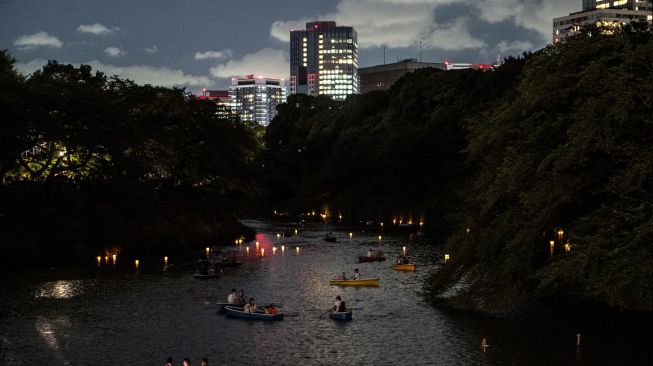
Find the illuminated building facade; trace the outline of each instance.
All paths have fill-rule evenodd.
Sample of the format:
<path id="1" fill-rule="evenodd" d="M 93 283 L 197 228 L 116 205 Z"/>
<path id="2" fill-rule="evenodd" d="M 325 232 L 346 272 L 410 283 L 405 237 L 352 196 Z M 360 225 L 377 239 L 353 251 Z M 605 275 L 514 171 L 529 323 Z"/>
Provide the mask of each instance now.
<path id="1" fill-rule="evenodd" d="M 248 75 L 243 78 L 232 78 L 229 93 L 229 97 L 231 109 L 235 113 L 244 121 L 251 121 L 256 122 L 264 126 L 268 125 L 276 115 L 276 106 L 286 101 L 286 88 L 284 79 L 257 77 L 256 78 L 252 75 Z"/>
<path id="2" fill-rule="evenodd" d="M 356 94 L 360 93 L 358 69 L 358 55 L 357 34 L 353 27 L 339 26 L 333 21 L 307 22 L 305 30 L 290 30 L 290 78 L 289 85 L 291 94 L 327 95 L 336 100 L 344 100 L 348 94 Z"/>
<path id="3" fill-rule="evenodd" d="M 583 11 L 574 13 L 567 16 L 559 17 L 553 19 L 553 31 L 552 38 L 554 43 L 559 42 L 567 37 L 571 36 L 580 32 L 582 26 L 592 24 L 597 25 L 605 29 L 609 33 L 611 28 L 617 28 L 630 22 L 644 20 L 650 23 L 652 20 L 652 5 L 646 1 L 636 0 L 583 0 Z"/>
<path id="4" fill-rule="evenodd" d="M 415 59 L 407 59 L 394 63 L 372 66 L 359 69 L 361 89 L 361 93 L 366 93 L 372 91 L 388 90 L 394 83 L 404 75 L 418 69 L 429 68 L 436 68 L 446 70 L 446 63 L 417 62 Z"/>

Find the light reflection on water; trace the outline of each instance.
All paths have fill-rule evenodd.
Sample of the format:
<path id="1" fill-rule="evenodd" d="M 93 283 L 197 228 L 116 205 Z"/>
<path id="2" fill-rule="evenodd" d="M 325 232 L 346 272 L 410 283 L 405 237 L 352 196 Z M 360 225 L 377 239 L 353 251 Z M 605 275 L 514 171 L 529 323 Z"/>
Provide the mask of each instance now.
<path id="1" fill-rule="evenodd" d="M 138 276 L 131 270 L 107 270 L 95 278 L 72 280 L 27 280 L 13 286 L 0 286 L 0 364 L 15 365 L 50 364 L 99 365 L 129 364 L 134 365 L 162 364 L 165 357 L 198 359 L 207 355 L 213 364 L 382 364 L 490 365 L 614 364 L 634 349 L 600 349 L 583 350 L 582 357 L 578 356 L 574 346 L 576 329 L 545 322 L 525 324 L 443 312 L 425 303 L 418 295 L 424 279 L 442 253 L 426 242 L 414 242 L 386 231 L 380 247 L 389 257 L 389 261 L 358 264 L 356 258 L 378 244 L 378 233 L 355 233 L 350 240 L 349 232 L 328 228 L 339 238 L 337 243 L 323 242 L 324 226 L 313 226 L 290 237 L 276 236 L 278 228 L 259 222 L 250 222 L 262 233 L 256 237 L 266 256 L 257 256 L 254 243 L 244 243 L 231 249 L 245 255 L 241 267 L 225 269 L 222 278 L 212 281 L 193 280 L 194 265 L 171 262 L 167 273 L 142 271 Z M 284 321 L 271 323 L 230 319 L 215 314 L 215 301 L 224 301 L 231 288 L 244 289 L 247 296 L 255 296 L 259 304 L 270 302 L 283 303 Z M 379 288 L 329 287 L 328 279 L 345 270 L 350 276 L 354 268 L 359 268 L 364 277 L 381 277 Z M 354 308 L 354 321 L 339 324 L 321 315 L 331 305 L 336 295 L 342 295 L 348 306 Z M 397 272 L 389 268 L 393 256 L 401 254 L 404 246 L 419 266 L 417 272 Z M 492 347 L 486 355 L 480 351 L 480 341 L 487 336 Z M 647 357 L 640 352 L 629 365 Z M 245 257 L 247 245 L 251 254 Z M 201 248 L 197 257 L 205 255 Z"/>

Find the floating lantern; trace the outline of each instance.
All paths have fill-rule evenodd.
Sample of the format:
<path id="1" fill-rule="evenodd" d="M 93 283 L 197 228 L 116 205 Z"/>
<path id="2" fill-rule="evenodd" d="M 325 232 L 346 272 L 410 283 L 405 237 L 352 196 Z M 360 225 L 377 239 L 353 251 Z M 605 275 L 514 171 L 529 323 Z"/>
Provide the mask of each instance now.
<path id="1" fill-rule="evenodd" d="M 466 233 L 469 234 L 471 230 L 470 229 L 469 227 L 465 229 Z"/>
<path id="2" fill-rule="evenodd" d="M 236 246 L 237 245 L 239 244 L 239 240 L 237 238 L 235 241 Z"/>
<path id="3" fill-rule="evenodd" d="M 378 237 L 379 242 L 380 241 L 382 240 L 382 236 L 380 234 Z"/>
<path id="4" fill-rule="evenodd" d="M 564 234 L 564 230 L 563 229 L 559 229 L 557 232 L 558 238 L 560 240 L 562 240 Z"/>
<path id="5" fill-rule="evenodd" d="M 381 229 L 382 227 L 383 229 L 384 224 L 382 221 L 380 224 Z"/>
<path id="6" fill-rule="evenodd" d="M 105 263 L 108 264 L 109 257 L 107 254 L 105 257 Z"/>
<path id="7" fill-rule="evenodd" d="M 261 256 L 265 256 L 265 248 L 262 248 L 261 251 Z"/>
<path id="8" fill-rule="evenodd" d="M 205 248 L 206 256 L 208 257 L 210 253 L 210 248 L 208 247 Z"/>
<path id="9" fill-rule="evenodd" d="M 550 247 L 550 255 L 553 255 L 554 253 L 555 243 L 552 239 L 549 243 Z"/>
<path id="10" fill-rule="evenodd" d="M 237 244 L 242 244 L 243 242 L 243 240 L 241 239 L 239 239 L 239 243 Z"/>
<path id="11" fill-rule="evenodd" d="M 403 253 L 405 257 L 406 254 L 406 246 L 403 246 L 402 250 L 403 248 Z"/>
<path id="12" fill-rule="evenodd" d="M 277 249 L 278 248 L 273 246 L 272 248 L 273 254 L 276 254 Z"/>
<path id="13" fill-rule="evenodd" d="M 341 222 L 343 217 L 342 214 L 339 214 L 339 219 Z"/>
<path id="14" fill-rule="evenodd" d="M 167 267 L 168 263 L 168 257 L 166 256 L 164 256 L 164 265 L 166 265 Z"/>
<path id="15" fill-rule="evenodd" d="M 445 264 L 446 262 L 447 264 L 450 259 L 450 255 L 449 254 L 445 254 L 444 257 Z"/>
<path id="16" fill-rule="evenodd" d="M 282 252 L 286 251 L 285 250 L 285 246 L 283 244 L 281 247 Z"/>
<path id="17" fill-rule="evenodd" d="M 396 220 L 397 222 L 396 218 L 393 218 L 392 222 L 394 226 L 395 224 L 396 226 Z"/>
<path id="18" fill-rule="evenodd" d="M 295 236 L 296 235 L 298 235 L 298 231 L 296 228 L 294 231 Z"/>
<path id="19" fill-rule="evenodd" d="M 135 267 L 137 271 L 139 268 L 139 261 L 137 258 L 135 261 Z"/>
<path id="20" fill-rule="evenodd" d="M 256 240 L 255 245 L 258 251 L 259 247 L 259 242 L 257 241 Z"/>
<path id="21" fill-rule="evenodd" d="M 297 245 L 296 249 L 296 253 L 299 254 L 300 249 Z"/>
<path id="22" fill-rule="evenodd" d="M 246 251 L 247 255 L 249 255 L 250 249 L 249 247 L 246 247 Z"/>
<path id="23" fill-rule="evenodd" d="M 281 234 L 279 233 L 276 234 L 277 240 L 281 239 L 280 238 Z"/>
<path id="24" fill-rule="evenodd" d="M 99 268 L 101 264 L 101 256 L 97 256 L 97 264 Z"/>
<path id="25" fill-rule="evenodd" d="M 423 223 L 425 222 L 421 221 L 419 223 L 420 228 L 425 224 Z"/>
<path id="26" fill-rule="evenodd" d="M 571 249 L 571 246 L 569 242 L 568 242 L 564 245 L 565 251 L 566 253 L 570 253 Z"/>
<path id="27" fill-rule="evenodd" d="M 349 232 L 349 238 L 352 239 L 353 235 L 353 233 L 351 232 Z"/>
<path id="28" fill-rule="evenodd" d="M 117 255 L 115 254 L 112 255 L 112 260 L 114 264 L 116 263 Z"/>

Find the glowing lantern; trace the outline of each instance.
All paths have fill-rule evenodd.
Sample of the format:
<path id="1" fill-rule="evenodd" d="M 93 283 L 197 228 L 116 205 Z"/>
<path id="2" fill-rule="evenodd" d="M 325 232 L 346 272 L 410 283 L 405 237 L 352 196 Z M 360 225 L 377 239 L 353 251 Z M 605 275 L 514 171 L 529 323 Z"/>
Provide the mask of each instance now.
<path id="1" fill-rule="evenodd" d="M 396 226 L 396 220 L 397 222 L 396 218 L 393 218 L 392 222 L 394 226 L 395 224 Z"/>
<path id="2" fill-rule="evenodd" d="M 557 232 L 557 233 L 559 240 L 562 240 L 564 233 L 563 229 L 559 229 Z"/>
<path id="3" fill-rule="evenodd" d="M 101 264 L 101 256 L 97 256 L 97 264 L 99 268 Z"/>
<path id="4" fill-rule="evenodd" d="M 286 251 L 285 250 L 285 246 L 283 244 L 281 247 L 282 252 Z"/>
<path id="5" fill-rule="evenodd" d="M 135 267 L 137 271 L 139 268 L 139 261 L 137 258 L 135 261 Z"/>
<path id="6" fill-rule="evenodd" d="M 552 240 L 549 242 L 550 246 L 550 255 L 553 255 L 554 253 L 555 244 L 553 240 Z"/>
<path id="7" fill-rule="evenodd" d="M 403 246 L 403 253 L 405 257 L 406 254 L 406 246 Z"/>
<path id="8" fill-rule="evenodd" d="M 105 263 L 108 264 L 109 257 L 107 254 L 105 257 Z"/>
<path id="9" fill-rule="evenodd" d="M 420 228 L 425 224 L 423 223 L 425 222 L 421 221 L 419 223 Z"/>
<path id="10" fill-rule="evenodd" d="M 382 236 L 380 234 L 378 237 L 379 242 L 380 241 L 382 240 Z"/>
<path id="11" fill-rule="evenodd" d="M 567 242 L 564 246 L 566 254 L 567 252 L 568 254 L 571 250 L 571 246 L 569 242 Z"/>
<path id="12" fill-rule="evenodd" d="M 300 249 L 297 245 L 296 249 L 296 253 L 299 254 Z"/>
<path id="13" fill-rule="evenodd" d="M 166 256 L 164 256 L 164 265 L 166 265 L 167 267 L 168 263 L 168 257 Z"/>
<path id="14" fill-rule="evenodd" d="M 273 246 L 272 248 L 273 254 L 276 254 L 277 249 L 278 248 Z"/>
<path id="15" fill-rule="evenodd" d="M 208 257 L 210 253 L 210 248 L 208 247 L 205 248 L 206 254 L 207 258 Z"/>
<path id="16" fill-rule="evenodd" d="M 449 254 L 445 254 L 444 257 L 445 264 L 446 262 L 447 264 L 450 259 L 450 255 Z"/>
<path id="17" fill-rule="evenodd" d="M 279 240 L 281 235 L 278 233 L 276 234 L 277 240 Z"/>
<path id="18" fill-rule="evenodd" d="M 298 231 L 296 228 L 294 231 L 295 236 L 296 235 L 298 235 Z"/>
<path id="19" fill-rule="evenodd" d="M 352 239 L 353 235 L 353 234 L 351 231 L 349 234 L 349 238 Z"/>
<path id="20" fill-rule="evenodd" d="M 249 255 L 250 249 L 249 247 L 246 247 L 246 251 L 247 255 Z"/>
<path id="21" fill-rule="evenodd" d="M 255 243 L 257 250 L 259 249 L 259 243 L 257 240 Z"/>
<path id="22" fill-rule="evenodd" d="M 117 255 L 115 254 L 112 255 L 112 260 L 114 264 L 116 263 Z"/>
<path id="23" fill-rule="evenodd" d="M 262 248 L 261 251 L 261 256 L 265 256 L 265 248 Z"/>

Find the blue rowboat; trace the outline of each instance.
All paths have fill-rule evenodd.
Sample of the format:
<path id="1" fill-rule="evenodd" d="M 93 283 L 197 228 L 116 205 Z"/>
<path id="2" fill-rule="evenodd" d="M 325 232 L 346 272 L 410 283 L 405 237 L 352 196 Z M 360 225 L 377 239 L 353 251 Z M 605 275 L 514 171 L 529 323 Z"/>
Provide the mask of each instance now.
<path id="1" fill-rule="evenodd" d="M 234 307 L 243 308 L 245 304 L 235 303 L 229 303 L 217 302 L 216 304 L 217 308 L 217 312 L 218 314 L 222 314 L 226 312 L 225 308 L 226 306 L 230 306 Z"/>
<path id="2" fill-rule="evenodd" d="M 352 310 L 345 312 L 334 312 L 332 311 L 329 315 L 330 318 L 334 320 L 343 321 L 347 321 L 352 320 Z"/>
<path id="3" fill-rule="evenodd" d="M 263 312 L 251 312 L 243 311 L 243 307 L 225 306 L 226 316 L 229 317 L 246 319 L 255 320 L 268 320 L 266 321 L 283 320 L 283 313 L 271 314 L 266 314 Z"/>

